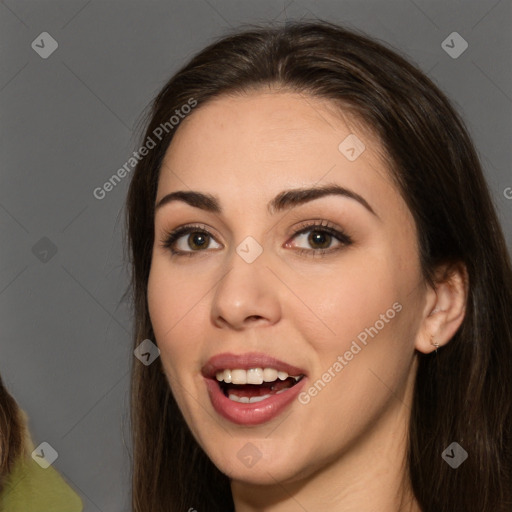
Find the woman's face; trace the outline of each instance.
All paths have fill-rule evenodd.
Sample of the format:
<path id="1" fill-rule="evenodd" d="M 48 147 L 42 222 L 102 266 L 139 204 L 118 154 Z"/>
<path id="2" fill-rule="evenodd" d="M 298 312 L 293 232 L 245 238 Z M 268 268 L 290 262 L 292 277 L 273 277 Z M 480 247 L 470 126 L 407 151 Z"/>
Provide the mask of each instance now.
<path id="1" fill-rule="evenodd" d="M 148 286 L 149 311 L 164 370 L 178 404 L 194 436 L 218 468 L 235 480 L 262 484 L 297 480 L 334 464 L 370 464 L 380 454 L 399 455 L 405 448 L 404 432 L 410 412 L 411 394 L 415 368 L 414 347 L 425 304 L 425 287 L 420 271 L 414 221 L 390 176 L 379 140 L 357 122 L 348 126 L 326 101 L 292 92 L 265 92 L 216 99 L 195 110 L 178 129 L 164 159 L 155 203 L 171 193 L 185 192 L 155 210 L 155 240 Z M 164 247 L 168 232 L 187 226 L 195 226 Z M 306 189 L 320 190 L 331 186 L 331 194 L 297 192 Z M 209 196 L 206 202 L 184 196 L 192 192 Z"/>

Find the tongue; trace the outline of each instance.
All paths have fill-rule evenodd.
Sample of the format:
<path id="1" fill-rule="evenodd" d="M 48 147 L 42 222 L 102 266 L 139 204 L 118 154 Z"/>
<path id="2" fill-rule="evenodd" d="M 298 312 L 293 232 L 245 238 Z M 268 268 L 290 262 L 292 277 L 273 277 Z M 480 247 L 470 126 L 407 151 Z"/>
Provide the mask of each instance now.
<path id="1" fill-rule="evenodd" d="M 289 377 L 283 381 L 279 380 L 279 379 L 273 382 L 264 382 L 260 385 L 248 384 L 244 385 L 228 384 L 223 384 L 222 387 L 228 395 L 233 394 L 239 397 L 257 397 L 269 394 L 273 395 L 279 391 L 293 386 L 296 382 L 294 378 Z"/>

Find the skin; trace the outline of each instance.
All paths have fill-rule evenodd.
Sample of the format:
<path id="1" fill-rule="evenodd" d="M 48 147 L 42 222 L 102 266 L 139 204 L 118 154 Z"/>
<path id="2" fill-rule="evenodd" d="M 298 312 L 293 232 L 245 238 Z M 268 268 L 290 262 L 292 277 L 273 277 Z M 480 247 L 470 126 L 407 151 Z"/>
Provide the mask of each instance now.
<path id="1" fill-rule="evenodd" d="M 389 175 L 389 162 L 377 137 L 346 112 L 342 117 L 327 100 L 267 88 L 242 95 L 217 98 L 196 109 L 178 128 L 163 162 L 156 201 L 176 190 L 193 190 L 216 195 L 224 211 L 217 215 L 176 200 L 156 210 L 155 241 L 148 285 L 148 306 L 164 370 L 179 406 L 195 438 L 217 467 L 230 477 L 236 512 L 260 511 L 287 512 L 308 510 L 397 512 L 421 510 L 410 491 L 405 465 L 407 431 L 418 352 L 429 352 L 449 341 L 463 320 L 466 288 L 462 268 L 432 290 L 425 282 L 420 269 L 415 225 L 411 214 Z M 211 405 L 200 369 L 215 353 L 261 351 L 306 370 L 306 390 L 344 354 L 364 329 L 374 325 L 397 302 L 403 307 L 307 405 L 296 401 L 282 414 L 265 424 L 243 428 L 219 416 Z M 356 192 L 368 202 L 376 216 L 354 199 L 328 195 L 273 215 L 267 211 L 267 203 L 282 190 L 322 185 L 332 182 Z M 184 234 L 174 248 L 196 252 L 190 257 L 173 255 L 161 245 L 166 232 L 187 224 L 203 223 L 212 236 L 204 249 L 196 247 L 194 235 Z M 354 242 L 347 246 L 333 238 L 318 242 L 305 235 L 292 235 L 311 220 L 327 220 L 347 233 Z M 248 235 L 258 241 L 264 251 L 253 263 L 246 263 L 235 250 Z M 349 161 L 337 147 L 352 132 L 367 146 L 355 161 Z M 247 468 L 236 455 L 249 441 L 261 451 L 261 460 Z M 321 247 L 339 248 L 329 254 L 310 256 Z M 299 254 L 298 249 L 310 249 L 310 254 Z"/>

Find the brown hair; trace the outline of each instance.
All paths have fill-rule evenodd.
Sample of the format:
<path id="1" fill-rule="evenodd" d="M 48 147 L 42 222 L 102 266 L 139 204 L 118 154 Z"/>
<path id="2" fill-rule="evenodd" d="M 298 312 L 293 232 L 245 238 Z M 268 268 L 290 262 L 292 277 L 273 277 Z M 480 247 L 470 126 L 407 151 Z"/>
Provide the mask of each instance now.
<path id="1" fill-rule="evenodd" d="M 241 94 L 250 89 L 273 86 L 326 99 L 352 113 L 378 135 L 390 159 L 393 176 L 416 221 L 422 270 L 426 280 L 434 286 L 434 272 L 439 264 L 462 262 L 467 268 L 469 287 L 465 319 L 453 339 L 434 356 L 417 353 L 419 368 L 417 374 L 408 445 L 408 472 L 416 498 L 424 512 L 503 512 L 512 508 L 511 454 L 512 338 L 512 269 L 504 240 L 475 149 L 463 122 L 446 97 L 430 79 L 394 51 L 360 33 L 325 22 L 303 22 L 280 27 L 252 27 L 221 39 L 204 49 L 170 79 L 153 102 L 145 135 L 146 139 L 193 97 L 198 106 L 223 94 Z M 135 360 L 132 373 L 133 510 L 137 512 L 181 511 L 190 509 L 225 512 L 234 508 L 228 478 L 217 469 L 192 437 L 158 364 L 144 366 Z M 155 340 L 149 317 L 146 294 L 154 237 L 154 207 L 161 162 L 177 128 L 169 130 L 135 169 L 128 194 L 126 216 L 134 305 L 134 347 L 147 338 Z M 456 440 L 470 455 L 455 471 L 440 457 L 444 449 Z"/>
<path id="2" fill-rule="evenodd" d="M 23 452 L 23 440 L 24 442 L 22 421 L 20 411 L 16 402 L 6 389 L 0 376 L 0 492 L 2 492 L 6 478 L 12 470 L 15 463 Z"/>

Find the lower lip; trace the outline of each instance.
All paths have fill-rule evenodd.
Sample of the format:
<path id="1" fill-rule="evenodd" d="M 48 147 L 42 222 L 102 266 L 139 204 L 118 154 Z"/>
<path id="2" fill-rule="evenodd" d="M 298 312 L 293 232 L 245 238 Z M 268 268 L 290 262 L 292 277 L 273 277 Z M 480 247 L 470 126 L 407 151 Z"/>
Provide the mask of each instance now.
<path id="1" fill-rule="evenodd" d="M 292 387 L 281 393 L 273 395 L 262 401 L 254 403 L 240 403 L 232 400 L 225 396 L 216 380 L 205 378 L 207 388 L 211 402 L 216 412 L 233 423 L 249 426 L 262 424 L 276 417 L 284 411 L 299 394 L 305 383 L 306 377 L 303 377 L 300 381 Z"/>

